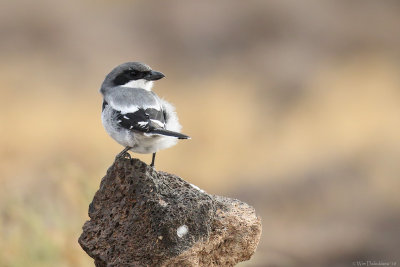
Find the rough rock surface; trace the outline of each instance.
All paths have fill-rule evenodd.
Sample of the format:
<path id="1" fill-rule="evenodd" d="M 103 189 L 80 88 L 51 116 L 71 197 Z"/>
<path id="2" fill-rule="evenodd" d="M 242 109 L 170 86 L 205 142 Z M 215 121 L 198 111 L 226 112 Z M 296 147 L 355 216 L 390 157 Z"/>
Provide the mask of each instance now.
<path id="1" fill-rule="evenodd" d="M 252 207 L 238 200 L 207 194 L 202 190 L 174 175 L 158 171 L 136 159 L 131 160 L 122 158 L 115 161 L 101 182 L 100 187 L 89 207 L 89 214 L 90 220 L 84 224 L 82 233 L 79 239 L 79 243 L 89 256 L 95 260 L 95 265 L 99 267 L 108 266 L 232 266 L 239 262 L 249 259 L 256 249 L 261 233 L 261 222 Z"/>

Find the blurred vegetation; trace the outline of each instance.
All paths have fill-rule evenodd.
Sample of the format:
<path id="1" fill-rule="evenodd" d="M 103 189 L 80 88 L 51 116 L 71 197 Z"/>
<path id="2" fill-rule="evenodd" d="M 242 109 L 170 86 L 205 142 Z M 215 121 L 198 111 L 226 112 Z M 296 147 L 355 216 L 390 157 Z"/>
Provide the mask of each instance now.
<path id="1" fill-rule="evenodd" d="M 87 208 L 104 174 L 121 148 L 103 130 L 100 119 L 101 97 L 98 90 L 104 76 L 116 65 L 128 61 L 143 61 L 168 76 L 156 84 L 154 90 L 176 105 L 184 131 L 193 138 L 158 154 L 157 169 L 177 174 L 212 194 L 223 194 L 243 200 L 255 206 L 263 221 L 263 236 L 258 250 L 252 259 L 240 266 L 352 266 L 354 261 L 374 260 L 399 263 L 400 203 L 399 193 L 400 125 L 400 4 L 396 1 L 262 1 L 76 1 L 2 1 L 0 12 L 0 87 L 2 98 L 0 109 L 0 266 L 93 266 L 92 260 L 80 249 L 77 240 L 87 216 Z M 134 155 L 148 162 L 150 155 Z"/>

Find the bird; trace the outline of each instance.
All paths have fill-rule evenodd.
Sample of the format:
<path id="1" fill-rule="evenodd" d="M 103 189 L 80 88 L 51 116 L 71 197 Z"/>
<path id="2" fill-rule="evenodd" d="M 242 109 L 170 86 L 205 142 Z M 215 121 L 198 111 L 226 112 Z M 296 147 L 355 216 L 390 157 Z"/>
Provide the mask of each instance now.
<path id="1" fill-rule="evenodd" d="M 128 156 L 130 158 L 128 151 L 144 154 L 148 154 L 152 153 L 152 160 L 150 166 L 154 167 L 156 154 L 159 150 L 168 148 L 176 144 L 178 139 L 191 139 L 188 135 L 180 133 L 181 128 L 174 106 L 154 93 L 152 89 L 154 82 L 165 77 L 163 73 L 151 69 L 150 66 L 140 62 L 126 62 L 115 67 L 105 78 L 101 86 L 100 91 L 103 97 L 102 111 L 101 115 L 102 123 L 106 131 L 116 142 L 125 147 L 116 157 L 117 158 Z"/>

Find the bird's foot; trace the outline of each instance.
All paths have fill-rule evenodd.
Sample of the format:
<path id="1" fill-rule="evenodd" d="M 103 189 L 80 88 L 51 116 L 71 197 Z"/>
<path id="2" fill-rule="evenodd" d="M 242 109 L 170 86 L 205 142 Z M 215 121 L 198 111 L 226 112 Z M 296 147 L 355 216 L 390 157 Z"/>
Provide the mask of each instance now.
<path id="1" fill-rule="evenodd" d="M 130 148 L 131 150 L 131 147 L 127 147 L 117 155 L 115 159 L 117 160 L 122 159 L 129 158 L 127 159 L 132 160 L 131 156 L 128 151 Z"/>

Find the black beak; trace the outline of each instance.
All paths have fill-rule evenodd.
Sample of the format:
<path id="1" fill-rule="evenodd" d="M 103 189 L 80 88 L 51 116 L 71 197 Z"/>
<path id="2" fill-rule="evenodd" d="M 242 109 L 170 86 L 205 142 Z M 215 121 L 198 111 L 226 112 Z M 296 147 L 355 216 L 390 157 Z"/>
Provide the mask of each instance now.
<path id="1" fill-rule="evenodd" d="M 144 78 L 145 80 L 152 81 L 158 80 L 165 77 L 166 76 L 162 73 L 157 71 L 150 71 Z"/>

